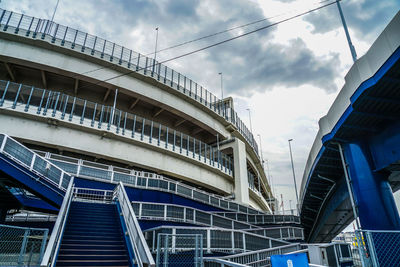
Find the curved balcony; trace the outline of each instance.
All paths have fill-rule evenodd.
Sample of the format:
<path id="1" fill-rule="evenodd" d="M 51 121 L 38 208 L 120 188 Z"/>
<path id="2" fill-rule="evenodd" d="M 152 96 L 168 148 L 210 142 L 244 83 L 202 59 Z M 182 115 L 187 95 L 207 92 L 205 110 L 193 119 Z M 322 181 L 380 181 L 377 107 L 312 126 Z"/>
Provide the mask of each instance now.
<path id="1" fill-rule="evenodd" d="M 238 132 L 247 142 L 253 149 L 259 159 L 258 146 L 253 135 L 240 118 L 234 109 L 230 106 L 197 83 L 178 72 L 146 56 L 112 42 L 106 40 L 72 28 L 55 23 L 52 21 L 28 16 L 0 9 L 0 25 L 3 31 L 28 38 L 37 39 L 41 39 L 50 43 L 64 47 L 111 62 L 127 69 L 127 73 L 122 73 L 121 76 L 135 72 L 145 76 L 150 77 L 163 84 L 194 100 L 225 120 L 233 126 L 233 130 Z"/>
<path id="2" fill-rule="evenodd" d="M 218 149 L 190 136 L 169 128 L 158 123 L 145 119 L 133 114 L 119 110 L 109 106 L 92 102 L 58 92 L 52 91 L 0 80 L 0 109 L 10 109 L 36 116 L 46 117 L 52 120 L 57 124 L 57 120 L 71 124 L 80 125 L 102 131 L 106 131 L 125 138 L 132 139 L 141 143 L 160 148 L 185 157 L 191 161 L 206 165 L 231 177 L 233 172 L 233 163 L 231 158 L 223 153 Z"/>

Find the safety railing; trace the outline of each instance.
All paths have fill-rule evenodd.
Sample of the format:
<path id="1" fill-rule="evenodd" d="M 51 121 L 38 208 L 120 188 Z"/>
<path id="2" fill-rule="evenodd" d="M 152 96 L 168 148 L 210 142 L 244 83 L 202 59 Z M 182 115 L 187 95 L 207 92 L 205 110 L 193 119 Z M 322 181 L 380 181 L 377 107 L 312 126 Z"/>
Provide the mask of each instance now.
<path id="1" fill-rule="evenodd" d="M 257 250 L 281 246 L 289 244 L 289 242 L 272 238 L 265 237 L 239 230 L 231 230 L 219 228 L 199 227 L 162 226 L 146 230 L 144 232 L 146 240 L 151 251 L 155 253 L 157 248 L 157 237 L 159 233 L 176 235 L 183 234 L 201 234 L 203 237 L 203 250 L 207 250 L 207 253 L 216 252 L 236 253 L 240 252 Z"/>
<path id="2" fill-rule="evenodd" d="M 74 178 L 72 177 L 69 182 L 61 207 L 58 214 L 57 219 L 53 228 L 51 236 L 48 244 L 42 261 L 40 266 L 42 267 L 55 266 L 55 262 L 57 257 L 59 248 L 61 243 L 61 238 L 64 231 L 65 225 L 68 217 L 69 209 L 73 196 L 73 188 Z"/>
<path id="3" fill-rule="evenodd" d="M 283 215 L 261 214 L 255 214 L 240 212 L 215 212 L 215 213 L 225 217 L 230 218 L 235 220 L 252 224 L 270 224 L 285 223 L 289 223 L 300 224 L 300 220 L 299 216 L 289 215 Z"/>
<path id="4" fill-rule="evenodd" d="M 361 261 L 363 267 L 367 267 L 371 266 L 375 267 L 384 266 L 398 266 L 400 262 L 400 231 L 369 230 L 356 230 L 355 237 L 355 245 L 358 249 Z"/>
<path id="5" fill-rule="evenodd" d="M 52 118 L 69 123 L 81 125 L 95 129 L 111 131 L 119 136 L 135 140 L 139 142 L 158 147 L 186 157 L 219 170 L 228 175 L 232 176 L 233 164 L 232 159 L 218 149 L 190 136 L 161 124 L 121 110 L 105 105 L 70 96 L 62 93 L 38 88 L 21 84 L 0 80 L 0 107 L 11 109 L 37 116 L 43 116 L 47 118 Z"/>
<path id="6" fill-rule="evenodd" d="M 133 209 L 138 219 L 143 220 L 156 220 L 180 222 L 199 225 L 203 226 L 220 228 L 241 230 L 263 236 L 285 240 L 296 240 L 304 239 L 303 229 L 298 227 L 285 227 L 263 228 L 246 223 L 244 223 L 212 213 L 184 206 L 168 204 L 148 202 L 140 202 L 134 201 L 132 204 Z"/>
<path id="7" fill-rule="evenodd" d="M 119 183 L 114 192 L 114 195 L 118 204 L 124 219 L 128 236 L 135 255 L 136 264 L 139 266 L 155 266 L 155 263 L 146 242 L 141 229 L 137 220 L 129 199 L 122 182 Z"/>
<path id="8" fill-rule="evenodd" d="M 109 190 L 92 189 L 88 188 L 82 188 L 74 187 L 73 190 L 73 201 L 86 202 L 108 203 L 112 203 L 113 201 L 113 191 Z"/>
<path id="9" fill-rule="evenodd" d="M 204 266 L 207 267 L 249 267 L 249 265 L 242 264 L 233 262 L 227 260 L 216 258 L 203 258 Z"/>
<path id="10" fill-rule="evenodd" d="M 238 254 L 220 257 L 220 259 L 232 262 L 249 266 L 260 267 L 262 266 L 269 267 L 271 266 L 270 260 L 270 256 L 275 255 L 279 255 L 288 253 L 302 249 L 301 245 L 298 243 L 293 244 L 286 244 L 278 247 L 266 249 L 259 250 L 250 252 L 246 252 Z M 212 266 L 224 266 L 222 265 L 209 265 Z"/>
<path id="11" fill-rule="evenodd" d="M 48 187 L 53 190 L 55 189 L 52 187 L 55 187 L 65 192 L 71 177 L 71 176 L 60 168 L 54 164 L 30 150 L 15 140 L 4 134 L 0 134 L 0 153 L 21 165 L 30 171 L 38 176 L 37 181 L 41 182 L 47 186 L 48 184 L 53 185 Z"/>
<path id="12" fill-rule="evenodd" d="M 75 29 L 61 25 L 49 20 L 40 19 L 0 9 L 0 23 L 2 30 L 11 34 L 16 34 L 27 38 L 40 39 L 56 45 L 69 48 L 79 52 L 112 62 L 126 68 L 128 73 L 133 72 L 152 78 L 203 105 L 203 106 L 217 114 L 236 127 L 239 132 L 254 150 L 258 157 L 258 146 L 253 135 L 232 107 L 195 82 L 178 72 L 146 56 L 109 41 Z"/>
<path id="13" fill-rule="evenodd" d="M 121 181 L 127 186 L 162 191 L 175 194 L 226 210 L 252 214 L 265 214 L 264 212 L 256 210 L 250 207 L 239 204 L 231 200 L 227 200 L 222 197 L 196 188 L 167 178 L 158 174 L 117 167 L 109 165 L 59 155 L 46 152 L 37 151 L 35 152 L 45 157 L 50 161 L 61 168 L 65 171 L 74 176 L 102 181 L 107 181 L 117 183 Z"/>
<path id="14" fill-rule="evenodd" d="M 48 234 L 48 229 L 32 228 L 20 227 L 0 224 L 0 266 L 39 266 L 41 260 L 43 255 L 47 240 Z"/>

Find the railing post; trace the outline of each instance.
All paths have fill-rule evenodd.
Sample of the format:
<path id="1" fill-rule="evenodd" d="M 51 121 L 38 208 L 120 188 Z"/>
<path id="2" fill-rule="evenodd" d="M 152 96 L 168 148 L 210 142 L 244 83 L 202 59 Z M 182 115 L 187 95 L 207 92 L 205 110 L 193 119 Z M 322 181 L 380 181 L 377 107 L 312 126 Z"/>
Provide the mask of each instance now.
<path id="1" fill-rule="evenodd" d="M 0 100 L 0 107 L 3 106 L 4 101 L 5 97 L 6 94 L 10 83 L 10 81 L 7 82 L 7 83 L 1 99 Z"/>
<path id="2" fill-rule="evenodd" d="M 144 117 L 142 120 L 142 125 L 141 136 L 140 140 L 143 141 L 144 135 L 145 121 Z"/>
<path id="3" fill-rule="evenodd" d="M 39 256 L 39 261 L 37 262 L 41 262 L 42 260 L 46 245 L 47 241 L 48 234 L 48 230 L 47 228 L 44 232 L 41 246 Z"/>
<path id="4" fill-rule="evenodd" d="M 0 152 L 2 153 L 4 149 L 6 142 L 6 141 L 8 137 L 5 135 L 4 134 L 3 140 L 0 146 Z"/>
<path id="5" fill-rule="evenodd" d="M 13 109 L 15 109 L 18 98 L 21 90 L 22 84 L 20 84 L 18 88 L 18 90 L 13 103 L 12 108 Z"/>
<path id="6" fill-rule="evenodd" d="M 58 187 L 61 188 L 62 188 L 62 184 L 64 175 L 64 171 L 62 171 L 60 177 L 59 183 Z"/>
<path id="7" fill-rule="evenodd" d="M 18 266 L 23 266 L 23 262 L 24 256 L 26 249 L 28 240 L 29 232 L 30 234 L 30 229 L 25 229 L 23 240 L 19 255 L 18 262 Z"/>

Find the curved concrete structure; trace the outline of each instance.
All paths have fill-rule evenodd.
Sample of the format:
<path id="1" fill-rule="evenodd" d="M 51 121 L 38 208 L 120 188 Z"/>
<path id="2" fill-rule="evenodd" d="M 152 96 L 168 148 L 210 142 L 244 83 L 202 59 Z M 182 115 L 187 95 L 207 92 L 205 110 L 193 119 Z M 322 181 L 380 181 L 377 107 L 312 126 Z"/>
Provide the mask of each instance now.
<path id="1" fill-rule="evenodd" d="M 240 203 L 266 211 L 271 211 L 269 200 L 271 193 L 258 153 L 258 148 L 253 136 L 234 111 L 232 98 L 220 100 L 196 83 L 183 75 L 136 52 L 94 36 L 48 21 L 0 10 L 0 58 L 1 63 L 0 88 L 0 114 L 1 132 L 17 138 L 28 146 L 55 153 L 85 156 L 107 162 L 111 165 L 125 165 L 135 169 L 144 169 L 168 176 L 225 196 L 230 196 Z M 248 174 L 256 177 L 249 186 Z"/>
<path id="2" fill-rule="evenodd" d="M 306 238 L 312 242 L 328 242 L 350 223 L 354 218 L 345 178 L 340 150 L 344 151 L 343 159 L 349 176 L 352 181 L 352 190 L 354 195 L 356 209 L 363 229 L 372 229 L 372 225 L 380 230 L 399 229 L 400 223 L 390 187 L 395 191 L 398 187 L 398 169 L 397 164 L 400 159 L 398 155 L 399 143 L 398 131 L 399 119 L 399 100 L 398 87 L 400 83 L 400 14 L 398 13 L 363 57 L 359 58 L 351 68 L 345 78 L 345 84 L 326 115 L 319 122 L 320 127 L 310 152 L 302 180 L 300 197 L 302 222 L 305 227 Z M 379 218 L 379 223 L 373 218 Z"/>

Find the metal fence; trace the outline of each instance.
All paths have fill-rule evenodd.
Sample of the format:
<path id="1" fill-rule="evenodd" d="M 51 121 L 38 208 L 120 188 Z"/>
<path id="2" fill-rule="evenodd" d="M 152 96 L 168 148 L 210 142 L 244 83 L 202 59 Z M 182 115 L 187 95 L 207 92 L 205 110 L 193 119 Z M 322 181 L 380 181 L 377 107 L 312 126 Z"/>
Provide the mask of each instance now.
<path id="1" fill-rule="evenodd" d="M 203 236 L 200 234 L 165 234 L 159 233 L 157 237 L 157 243 L 156 266 L 180 266 L 184 267 L 186 266 L 203 267 Z"/>
<path id="2" fill-rule="evenodd" d="M 0 225 L 0 266 L 39 266 L 41 259 L 42 259 L 48 235 L 48 229 L 30 228 L 20 227 L 5 225 Z"/>
<path id="3" fill-rule="evenodd" d="M 105 181 L 117 182 L 121 181 L 127 186 L 131 186 L 141 188 L 168 192 L 179 195 L 226 210 L 244 213 L 253 214 L 266 215 L 267 213 L 237 203 L 231 200 L 224 199 L 220 196 L 196 188 L 167 178 L 161 175 L 153 173 L 140 171 L 108 165 L 50 153 L 49 152 L 35 151 L 65 171 L 74 176 Z M 295 223 L 300 221 L 298 216 L 282 215 L 278 215 L 275 217 L 266 217 L 265 221 L 266 223 L 272 218 L 272 223 L 291 222 Z"/>
<path id="4" fill-rule="evenodd" d="M 255 234 L 244 232 L 246 231 L 224 229 L 220 228 L 198 227 L 165 226 L 155 227 L 144 231 L 146 240 L 152 252 L 156 252 L 157 246 L 157 237 L 159 233 L 166 234 L 199 234 L 203 236 L 203 250 L 207 251 L 207 253 L 215 252 L 234 253 L 238 253 L 247 251 L 251 251 L 281 246 L 289 244 L 289 242 L 272 238 L 260 236 Z"/>
<path id="5" fill-rule="evenodd" d="M 169 204 L 146 202 L 138 202 L 132 202 L 132 206 L 138 219 L 145 220 L 156 220 L 169 221 L 182 222 L 190 224 L 195 224 L 210 227 L 241 230 L 263 236 L 285 240 L 304 239 L 303 229 L 298 227 L 284 227 L 264 228 L 241 222 L 212 213 L 184 206 Z"/>
<path id="6" fill-rule="evenodd" d="M 50 184 L 49 188 L 53 190 L 57 188 L 65 192 L 71 177 L 71 176 L 60 168 L 46 159 L 40 156 L 24 146 L 15 140 L 4 134 L 0 134 L 0 153 L 6 156 L 24 167 L 30 171 L 30 172 L 35 173 L 38 177 L 37 181 L 45 184 L 46 185 Z M 55 192 L 61 194 L 56 189 Z"/>
<path id="7" fill-rule="evenodd" d="M 113 131 L 115 134 L 177 153 L 191 159 L 213 167 L 228 175 L 232 175 L 233 165 L 232 158 L 223 153 L 218 149 L 207 144 L 195 138 L 161 124 L 127 112 L 105 105 L 70 96 L 63 93 L 34 87 L 2 80 L 0 80 L 0 107 L 5 106 L 21 112 L 26 112 L 35 116 L 43 116 L 58 119 L 67 122 L 101 130 Z"/>
<path id="8" fill-rule="evenodd" d="M 254 214 L 242 212 L 215 212 L 215 213 L 225 217 L 244 222 L 252 224 L 268 224 L 287 223 L 291 223 L 300 224 L 300 218 L 299 216 L 289 215 L 282 215 L 260 214 Z"/>
<path id="9" fill-rule="evenodd" d="M 41 39 L 50 43 L 72 49 L 76 51 L 112 62 L 126 68 L 131 71 L 146 76 L 151 77 L 208 108 L 209 110 L 214 112 L 236 127 L 238 131 L 250 145 L 254 149 L 255 153 L 258 157 L 258 146 L 253 135 L 238 115 L 231 105 L 227 104 L 198 84 L 180 73 L 173 70 L 164 65 L 157 62 L 153 59 L 119 45 L 81 31 L 55 23 L 49 20 L 40 19 L 0 9 L 0 23 L 3 31 L 21 36 L 26 38 Z"/>
<path id="10" fill-rule="evenodd" d="M 400 231 L 387 231 L 365 230 L 356 230 L 356 240 L 358 249 L 362 263 L 362 267 L 367 267 L 371 266 L 376 267 L 380 267 L 399 266 L 400 262 Z"/>

